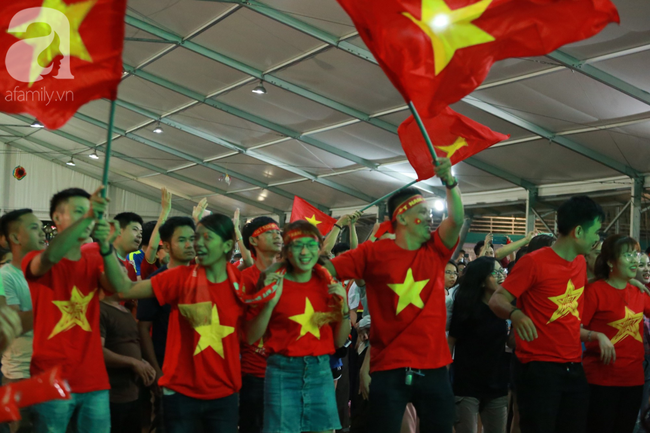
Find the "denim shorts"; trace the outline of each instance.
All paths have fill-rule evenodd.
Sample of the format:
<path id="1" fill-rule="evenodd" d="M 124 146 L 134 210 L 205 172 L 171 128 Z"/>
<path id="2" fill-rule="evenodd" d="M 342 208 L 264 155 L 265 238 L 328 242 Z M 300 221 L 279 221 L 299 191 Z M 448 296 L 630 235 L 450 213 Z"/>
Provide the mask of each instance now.
<path id="1" fill-rule="evenodd" d="M 298 433 L 303 432 L 333 430 L 341 428 L 335 397 L 335 389 L 328 356 L 310 357 L 288 357 L 276 354 L 268 358 L 265 383 L 264 416 L 264 433 Z"/>

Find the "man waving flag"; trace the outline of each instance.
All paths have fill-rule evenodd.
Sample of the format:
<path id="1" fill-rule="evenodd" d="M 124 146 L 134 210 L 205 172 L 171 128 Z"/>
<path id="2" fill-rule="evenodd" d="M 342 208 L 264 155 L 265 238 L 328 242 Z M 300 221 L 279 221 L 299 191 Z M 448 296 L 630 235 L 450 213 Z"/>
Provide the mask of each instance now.
<path id="1" fill-rule="evenodd" d="M 407 102 L 412 102 L 422 117 L 432 117 L 470 93 L 482 83 L 494 62 L 506 58 L 544 55 L 566 44 L 588 38 L 598 33 L 610 22 L 620 22 L 616 7 L 608 0 L 337 0 L 352 19 L 361 37 L 391 81 Z"/>
<path id="2" fill-rule="evenodd" d="M 11 113 L 25 112 L 34 115 L 49 129 L 57 129 L 64 125 L 82 105 L 92 100 L 101 98 L 116 99 L 118 85 L 122 75 L 122 52 L 124 36 L 124 18 L 126 10 L 126 0 L 13 0 L 0 2 L 0 61 L 4 62 L 0 67 L 0 111 Z"/>

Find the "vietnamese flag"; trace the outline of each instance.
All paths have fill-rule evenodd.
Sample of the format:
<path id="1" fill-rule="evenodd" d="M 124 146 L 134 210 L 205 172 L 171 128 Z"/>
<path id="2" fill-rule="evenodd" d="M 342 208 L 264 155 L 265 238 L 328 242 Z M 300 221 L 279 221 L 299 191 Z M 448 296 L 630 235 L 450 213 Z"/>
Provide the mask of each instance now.
<path id="1" fill-rule="evenodd" d="M 588 38 L 598 33 L 610 22 L 620 22 L 616 7 L 608 0 L 337 0 L 351 17 L 361 37 L 390 80 L 407 102 L 413 102 L 421 116 L 433 117 L 445 108 L 469 94 L 483 82 L 494 62 L 507 58 L 545 55 L 566 44 Z"/>
<path id="2" fill-rule="evenodd" d="M 55 129 L 62 127 L 84 103 L 101 98 L 116 99 L 118 85 L 122 75 L 122 54 L 127 0 L 5 0 L 0 3 L 0 58 L 4 62 L 0 67 L 0 111 L 10 113 L 30 113 L 48 128 Z"/>
<path id="3" fill-rule="evenodd" d="M 293 222 L 299 220 L 305 220 L 316 226 L 322 235 L 326 236 L 337 222 L 337 220 L 319 210 L 300 197 L 294 196 L 294 200 L 292 210 L 290 222 Z"/>
<path id="4" fill-rule="evenodd" d="M 433 118 L 421 118 L 429 135 L 437 155 L 441 157 L 448 157 L 453 165 L 499 142 L 509 138 L 509 135 L 498 133 L 483 125 L 469 118 L 458 113 L 447 107 L 437 116 Z M 412 115 L 400 125 L 398 132 L 402 146 L 410 163 L 418 175 L 418 181 L 426 180 L 434 176 L 434 165 L 432 156 L 414 117 Z"/>

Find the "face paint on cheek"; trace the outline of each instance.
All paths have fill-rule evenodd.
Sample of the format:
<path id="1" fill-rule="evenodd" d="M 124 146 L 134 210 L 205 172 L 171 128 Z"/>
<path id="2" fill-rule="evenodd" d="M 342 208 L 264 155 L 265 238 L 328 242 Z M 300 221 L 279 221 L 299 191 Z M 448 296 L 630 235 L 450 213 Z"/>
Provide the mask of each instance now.
<path id="1" fill-rule="evenodd" d="M 416 218 L 415 220 L 415 224 L 420 225 L 422 222 L 420 218 Z"/>

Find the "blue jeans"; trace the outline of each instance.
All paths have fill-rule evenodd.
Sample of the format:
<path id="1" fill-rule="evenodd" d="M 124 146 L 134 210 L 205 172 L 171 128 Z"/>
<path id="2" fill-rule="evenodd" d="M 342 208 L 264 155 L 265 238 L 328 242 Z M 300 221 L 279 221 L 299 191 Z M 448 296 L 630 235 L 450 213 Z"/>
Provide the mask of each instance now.
<path id="1" fill-rule="evenodd" d="M 201 431 L 205 433 L 237 433 L 238 415 L 238 393 L 226 397 L 210 400 L 202 400 L 186 396 L 176 391 L 173 395 L 163 395 L 163 411 L 166 427 L 168 433 L 187 433 Z"/>
<path id="2" fill-rule="evenodd" d="M 54 400 L 33 406 L 34 418 L 34 433 L 65 433 L 73 415 L 77 433 L 110 433 L 110 423 L 109 390 L 104 390 L 85 393 L 71 393 L 71 400 Z"/>

